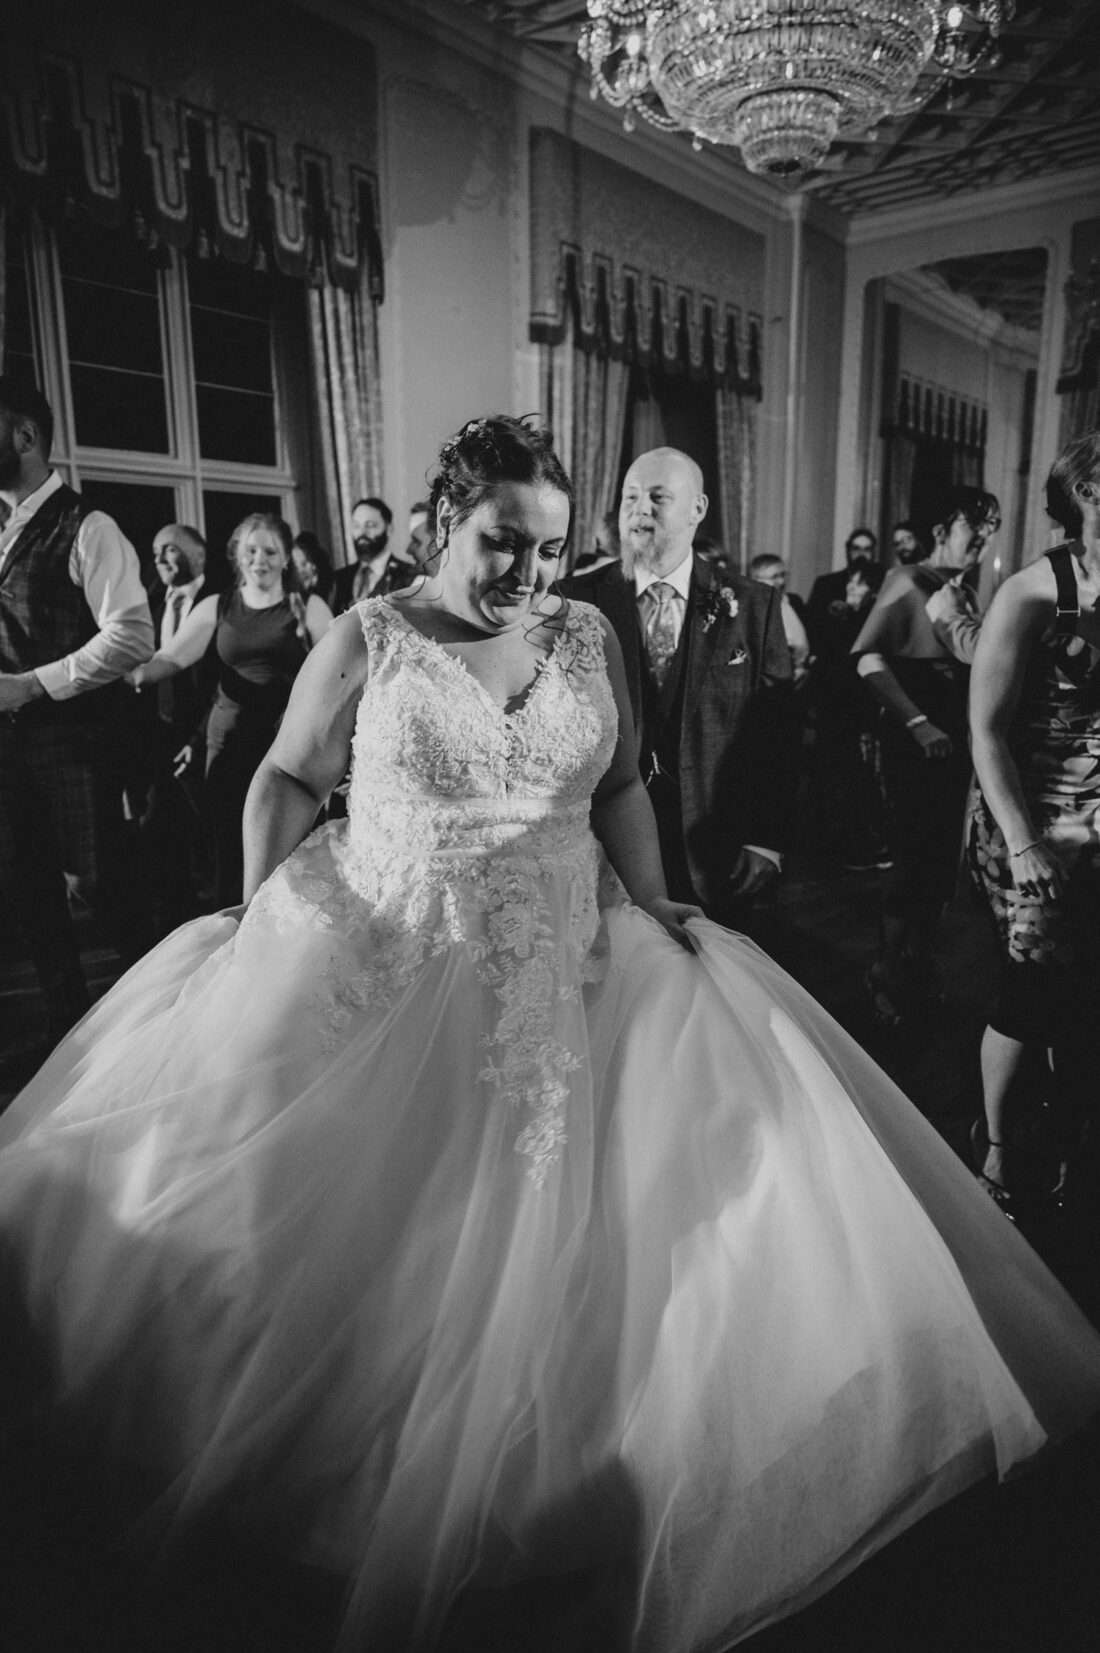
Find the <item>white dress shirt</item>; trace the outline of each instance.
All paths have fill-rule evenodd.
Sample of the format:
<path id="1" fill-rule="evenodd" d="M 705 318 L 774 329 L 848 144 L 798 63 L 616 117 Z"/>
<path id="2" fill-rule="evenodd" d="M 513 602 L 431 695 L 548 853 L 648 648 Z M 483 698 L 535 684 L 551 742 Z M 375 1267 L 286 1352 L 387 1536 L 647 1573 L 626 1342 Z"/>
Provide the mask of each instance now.
<path id="1" fill-rule="evenodd" d="M 158 647 L 162 650 L 173 640 L 193 606 L 197 592 L 204 583 L 205 575 L 201 574 L 185 584 L 170 586 L 167 590 L 164 610 L 162 614 Z"/>
<path id="2" fill-rule="evenodd" d="M 68 576 L 82 591 L 99 630 L 87 643 L 70 654 L 37 668 L 35 673 L 45 692 L 53 699 L 64 700 L 113 681 L 151 657 L 154 651 L 154 629 L 136 552 L 112 518 L 94 509 L 83 519 L 71 549 Z M 46 481 L 12 510 L 0 538 L 0 570 L 22 529 L 63 483 L 58 473 L 52 470 Z"/>

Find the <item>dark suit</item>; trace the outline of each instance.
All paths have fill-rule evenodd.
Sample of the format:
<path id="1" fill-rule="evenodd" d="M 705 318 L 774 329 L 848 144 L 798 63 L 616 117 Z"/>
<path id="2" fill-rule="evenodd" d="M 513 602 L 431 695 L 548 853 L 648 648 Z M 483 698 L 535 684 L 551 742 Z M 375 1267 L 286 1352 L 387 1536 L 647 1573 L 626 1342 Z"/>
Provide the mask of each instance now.
<path id="1" fill-rule="evenodd" d="M 849 568 L 845 567 L 820 576 L 816 578 L 802 616 L 814 654 L 819 653 L 821 646 L 826 646 L 830 629 L 829 608 L 832 603 L 845 601 L 848 582 L 851 576 Z"/>
<path id="2" fill-rule="evenodd" d="M 381 577 L 371 593 L 372 596 L 383 596 L 406 587 L 418 576 L 421 570 L 399 560 L 391 554 Z M 353 605 L 355 580 L 360 564 L 356 562 L 336 570 L 334 579 L 332 609 L 334 614 L 340 615 Z"/>
<path id="3" fill-rule="evenodd" d="M 640 766 L 655 809 L 669 892 L 677 899 L 696 900 L 718 921 L 743 922 L 743 903 L 729 893 L 729 881 L 744 845 L 783 850 L 792 827 L 794 766 L 790 655 L 783 630 L 778 591 L 735 574 L 717 573 L 696 556 L 680 642 L 663 690 L 658 690 L 648 666 L 634 586 L 617 563 L 567 582 L 566 595 L 596 605 L 612 624 L 622 648 L 637 733 Z M 738 612 L 730 616 L 724 591 L 731 592 Z"/>
<path id="4" fill-rule="evenodd" d="M 205 873 L 210 854 L 202 808 L 204 726 L 218 677 L 212 645 L 194 665 L 142 691 L 137 698 L 144 717 L 144 801 L 136 812 L 138 817 L 146 883 L 151 895 L 159 932 L 166 933 L 199 911 L 194 882 L 195 868 Z M 175 777 L 175 756 L 188 744 L 196 749 L 192 762 L 180 777 Z M 188 616 L 204 598 L 215 594 L 210 581 L 204 578 L 193 596 Z M 157 639 L 171 588 L 163 588 L 154 611 Z"/>

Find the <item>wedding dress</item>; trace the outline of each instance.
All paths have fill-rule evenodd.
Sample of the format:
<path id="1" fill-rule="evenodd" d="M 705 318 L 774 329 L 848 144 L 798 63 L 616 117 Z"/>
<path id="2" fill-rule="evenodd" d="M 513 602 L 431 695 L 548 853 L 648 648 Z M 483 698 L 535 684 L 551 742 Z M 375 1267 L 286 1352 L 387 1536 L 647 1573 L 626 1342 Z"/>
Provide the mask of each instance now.
<path id="1" fill-rule="evenodd" d="M 223 1501 L 273 1541 L 352 1580 L 346 1645 L 377 1650 L 430 1646 L 459 1590 L 607 1572 L 627 1581 L 631 1648 L 656 1653 L 717 1650 L 809 1600 L 934 1505 L 988 1471 L 1002 1474 L 1100 1407 L 1100 1339 L 932 1129 L 832 1019 L 752 944 L 707 922 L 691 923 L 692 954 L 628 901 L 589 828 L 590 796 L 613 751 L 617 727 L 596 611 L 576 604 L 522 706 L 510 713 L 385 599 L 359 606 L 372 665 L 357 717 L 349 820 L 321 827 L 268 879 L 242 919 L 223 914 L 184 926 L 124 977 L 54 1054 L 0 1124 L 0 1230 L 20 1259 L 28 1304 L 53 1353 L 62 1398 L 89 1409 L 130 1453 L 159 1468 L 179 1514 Z"/>

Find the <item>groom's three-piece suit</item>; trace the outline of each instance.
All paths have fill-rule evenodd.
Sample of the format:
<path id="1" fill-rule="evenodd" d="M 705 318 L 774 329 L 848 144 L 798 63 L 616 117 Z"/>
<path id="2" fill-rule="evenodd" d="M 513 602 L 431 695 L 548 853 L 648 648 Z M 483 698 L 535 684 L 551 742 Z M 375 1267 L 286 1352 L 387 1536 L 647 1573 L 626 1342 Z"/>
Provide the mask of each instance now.
<path id="1" fill-rule="evenodd" d="M 622 649 L 637 734 L 639 765 L 656 814 L 667 883 L 674 899 L 698 902 L 716 920 L 740 925 L 745 919 L 745 903 L 733 880 L 745 846 L 779 852 L 786 846 L 791 827 L 795 768 L 790 701 L 792 672 L 777 592 L 770 587 L 714 568 L 695 556 L 680 640 L 660 687 L 648 661 L 635 587 L 617 562 L 568 582 L 567 595 L 597 605 L 613 627 Z"/>

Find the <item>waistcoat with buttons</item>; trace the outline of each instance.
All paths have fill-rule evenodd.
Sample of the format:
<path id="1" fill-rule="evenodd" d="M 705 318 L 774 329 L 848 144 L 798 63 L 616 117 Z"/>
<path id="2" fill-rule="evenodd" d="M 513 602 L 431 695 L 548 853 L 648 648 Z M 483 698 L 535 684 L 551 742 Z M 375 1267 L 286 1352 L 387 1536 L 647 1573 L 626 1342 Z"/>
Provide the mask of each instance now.
<path id="1" fill-rule="evenodd" d="M 8 548 L 0 573 L 0 670 L 14 673 L 28 671 L 68 655 L 88 642 L 98 629 L 81 586 L 70 579 L 69 569 L 72 547 L 84 519 L 93 508 L 64 483 L 41 506 Z M 59 701 L 44 696 L 23 707 L 17 715 L 21 722 L 100 722 L 116 702 L 116 684 Z"/>

